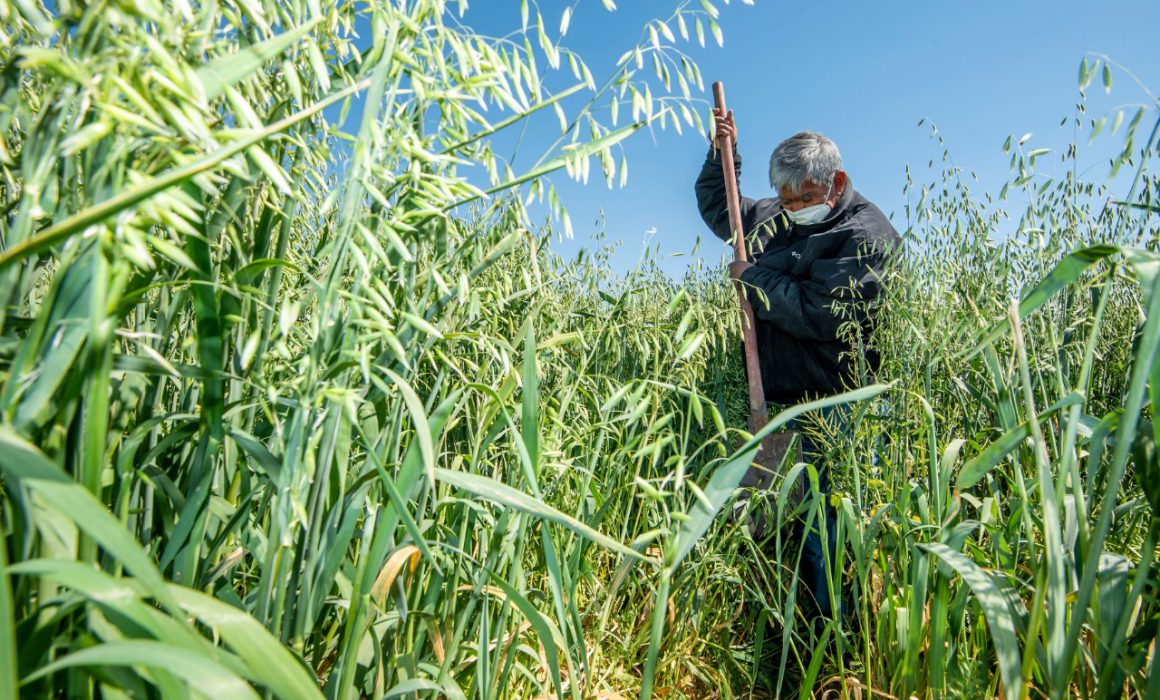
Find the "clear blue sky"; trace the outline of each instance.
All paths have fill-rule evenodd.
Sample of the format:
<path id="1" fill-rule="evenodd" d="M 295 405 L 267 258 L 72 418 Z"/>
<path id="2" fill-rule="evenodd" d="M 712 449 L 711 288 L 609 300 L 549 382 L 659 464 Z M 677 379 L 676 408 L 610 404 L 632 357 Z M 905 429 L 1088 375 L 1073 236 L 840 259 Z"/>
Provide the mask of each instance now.
<path id="1" fill-rule="evenodd" d="M 739 126 L 739 145 L 745 164 L 741 192 L 754 198 L 771 194 L 765 171 L 770 151 L 782 138 L 802 129 L 822 131 L 837 142 L 853 184 L 901 226 L 906 164 L 920 181 L 929 180 L 928 161 L 941 155 L 921 117 L 938 125 L 957 165 L 977 173 L 983 187 L 996 192 L 1008 175 L 1008 159 L 999 149 L 1008 134 L 1034 133 L 1027 146 L 1062 150 L 1072 138 L 1072 125 L 1061 127 L 1060 120 L 1073 114 L 1077 97 L 1077 66 L 1086 52 L 1103 52 L 1134 72 L 1153 92 L 1160 92 L 1160 1 L 946 2 L 779 2 L 759 0 L 752 7 L 735 0 L 720 8 L 725 47 L 680 44 L 701 67 L 707 90 L 714 80 L 723 80 Z M 656 229 L 651 243 L 661 245 L 664 269 L 677 276 L 698 258 L 711 267 L 730 251 L 702 225 L 691 188 L 707 150 L 705 136 L 687 128 L 682 136 L 670 131 L 640 132 L 624 144 L 630 173 L 626 188 L 607 190 L 595 164 L 587 187 L 571 181 L 562 172 L 554 178 L 573 219 L 574 239 L 556 245 L 568 255 L 593 242 L 596 221 L 603 210 L 608 241 L 622 242 L 613 264 L 622 270 L 637 262 L 647 230 Z M 540 2 L 546 25 L 555 28 L 566 5 L 576 8 L 564 44 L 586 58 L 599 84 L 622 53 L 637 43 L 647 19 L 669 17 L 677 0 L 619 0 L 617 12 L 607 12 L 598 0 Z M 518 0 L 472 0 L 463 21 L 482 33 L 500 36 L 520 27 Z M 1147 103 L 1147 96 L 1118 70 L 1111 95 L 1105 95 L 1098 78 L 1088 90 L 1088 116 L 1099 116 L 1121 106 Z M 1105 136 L 1080 154 L 1092 177 L 1107 176 L 1106 154 L 1118 140 Z M 554 117 L 533 124 L 523 142 L 533 147 L 559 128 Z M 1059 165 L 1054 154 L 1040 162 L 1039 171 L 1049 173 Z M 670 255 L 691 252 L 700 237 L 699 257 Z"/>

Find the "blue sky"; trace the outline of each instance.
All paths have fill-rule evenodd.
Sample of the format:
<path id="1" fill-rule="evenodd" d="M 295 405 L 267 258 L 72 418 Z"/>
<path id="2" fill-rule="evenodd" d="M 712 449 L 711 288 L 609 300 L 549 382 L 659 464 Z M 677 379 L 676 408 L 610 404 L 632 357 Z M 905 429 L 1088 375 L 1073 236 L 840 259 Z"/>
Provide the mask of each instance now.
<path id="1" fill-rule="evenodd" d="M 735 0 L 719 7 L 725 47 L 680 44 L 701 67 L 706 86 L 723 79 L 739 128 L 739 147 L 746 165 L 740 188 L 748 196 L 771 195 L 765 170 L 770 151 L 783 138 L 802 129 L 823 131 L 838 143 L 853 184 L 902 227 L 905 166 L 909 164 L 918 181 L 930 180 L 927 162 L 942 152 L 920 119 L 937 124 L 957 165 L 979 174 L 980 186 L 996 192 L 1008 176 L 1008 157 L 999 150 L 1007 135 L 1033 134 L 1026 147 L 1054 148 L 1056 155 L 1072 140 L 1072 125 L 1060 127 L 1060 120 L 1075 113 L 1078 63 L 1087 52 L 1103 52 L 1135 73 L 1154 92 L 1160 91 L 1160 2 L 1124 1 L 982 2 L 778 2 L 758 0 L 752 7 Z M 648 230 L 661 251 L 661 267 L 677 276 L 697 260 L 714 267 L 730 250 L 707 232 L 698 214 L 691 188 L 707 150 L 705 136 L 687 128 L 681 137 L 671 130 L 638 133 L 623 145 L 631 171 L 626 188 L 608 190 L 595 165 L 587 187 L 571 181 L 562 172 L 553 178 L 572 217 L 575 238 L 555 245 L 568 256 L 591 244 L 602 211 L 607 240 L 621 242 L 613 266 L 622 271 L 639 260 Z M 642 27 L 651 17 L 668 18 L 677 0 L 620 0 L 617 12 L 607 12 L 598 0 L 540 1 L 546 25 L 555 28 L 565 7 L 574 7 L 571 27 L 563 43 L 586 59 L 598 83 L 611 72 L 616 59 L 640 40 Z M 518 0 L 473 0 L 463 21 L 482 33 L 500 36 L 520 27 Z M 1117 69 L 1110 97 L 1096 81 L 1088 91 L 1088 115 L 1097 117 L 1121 106 L 1147 103 L 1146 94 Z M 1093 146 L 1081 150 L 1081 164 L 1094 177 L 1106 177 L 1108 152 L 1120 140 L 1105 135 Z M 555 117 L 533 123 L 523 141 L 532 147 L 559 131 Z M 1054 155 L 1040 160 L 1039 171 L 1049 174 L 1058 165 Z M 699 254 L 689 255 L 700 237 Z"/>

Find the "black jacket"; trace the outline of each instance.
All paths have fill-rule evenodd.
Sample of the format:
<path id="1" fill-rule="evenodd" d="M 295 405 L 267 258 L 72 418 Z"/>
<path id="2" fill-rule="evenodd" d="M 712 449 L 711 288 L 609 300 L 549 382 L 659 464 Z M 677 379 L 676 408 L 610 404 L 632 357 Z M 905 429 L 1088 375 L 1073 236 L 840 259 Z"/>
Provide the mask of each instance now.
<path id="1" fill-rule="evenodd" d="M 872 327 L 876 298 L 880 290 L 879 274 L 888 255 L 901 249 L 901 239 L 889 221 L 877 207 L 855 191 L 848 180 L 835 208 L 824 221 L 811 225 L 793 225 L 784 217 L 778 197 L 762 199 L 739 198 L 742 218 L 751 259 L 756 263 L 741 275 L 756 317 L 756 332 L 764 391 L 768 400 L 784 405 L 841 391 L 857 383 L 850 343 L 838 329 L 852 318 L 857 320 L 863 338 Z M 701 215 L 715 235 L 729 242 L 731 237 L 722 167 L 719 156 L 712 148 L 694 187 Z M 878 355 L 872 348 L 864 353 L 872 371 L 878 367 Z M 734 150 L 735 171 L 740 180 L 741 158 Z"/>

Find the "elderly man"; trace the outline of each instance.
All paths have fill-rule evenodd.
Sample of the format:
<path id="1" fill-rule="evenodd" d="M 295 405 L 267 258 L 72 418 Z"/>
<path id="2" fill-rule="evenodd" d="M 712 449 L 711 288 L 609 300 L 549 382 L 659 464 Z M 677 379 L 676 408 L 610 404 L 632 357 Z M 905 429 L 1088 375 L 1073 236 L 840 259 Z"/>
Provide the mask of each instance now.
<path id="1" fill-rule="evenodd" d="M 879 273 L 888 255 L 900 245 L 900 237 L 879 209 L 852 188 L 835 143 L 821 134 L 801 131 L 780 143 L 771 154 L 769 180 L 777 196 L 762 199 L 740 198 L 741 217 L 752 263 L 734 262 L 730 267 L 731 278 L 741 281 L 753 306 L 762 379 L 767 401 L 789 405 L 839 392 L 858 384 L 859 352 L 871 370 L 877 369 L 878 357 L 874 350 L 854 348 L 872 327 L 874 306 L 870 303 L 879 293 Z M 732 240 L 721 159 L 716 147 L 727 134 L 736 144 L 736 129 L 731 111 L 725 115 L 714 109 L 716 139 L 694 187 L 703 219 L 718 238 Z M 828 542 L 824 545 L 816 524 L 805 533 L 799 575 L 815 599 L 819 614 L 832 615 L 831 594 L 825 561 L 833 556 L 836 529 L 833 508 L 823 502 Z M 802 456 L 818 468 L 820 492 L 829 493 L 829 473 L 814 444 L 803 435 Z M 735 172 L 740 180 L 741 157 L 734 151 Z"/>

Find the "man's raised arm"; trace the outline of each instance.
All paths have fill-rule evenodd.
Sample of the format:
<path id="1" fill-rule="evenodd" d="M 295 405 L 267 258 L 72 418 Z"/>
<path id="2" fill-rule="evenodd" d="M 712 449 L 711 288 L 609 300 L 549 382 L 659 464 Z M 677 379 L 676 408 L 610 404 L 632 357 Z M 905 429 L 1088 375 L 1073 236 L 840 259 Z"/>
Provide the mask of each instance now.
<path id="1" fill-rule="evenodd" d="M 719 108 L 713 108 L 714 125 L 709 153 L 695 184 L 695 191 L 700 212 L 703 219 L 716 236 L 728 243 L 733 243 L 722 161 L 719 146 L 724 143 L 731 143 L 736 180 L 740 187 L 741 159 L 736 147 L 737 133 L 732 110 L 725 113 Z M 738 192 L 743 233 L 746 237 L 749 261 L 760 256 L 778 223 L 774 216 L 781 210 L 779 199 L 773 198 L 756 200 L 744 197 Z"/>
<path id="2" fill-rule="evenodd" d="M 716 236 L 726 242 L 732 242 L 721 154 L 712 146 L 695 184 L 697 202 L 701 217 Z M 777 198 L 755 200 L 740 195 L 741 220 L 748 240 L 748 250 L 750 259 L 758 257 L 778 223 L 774 218 L 780 207 Z M 741 157 L 734 147 L 734 167 L 739 183 L 741 170 Z"/>

